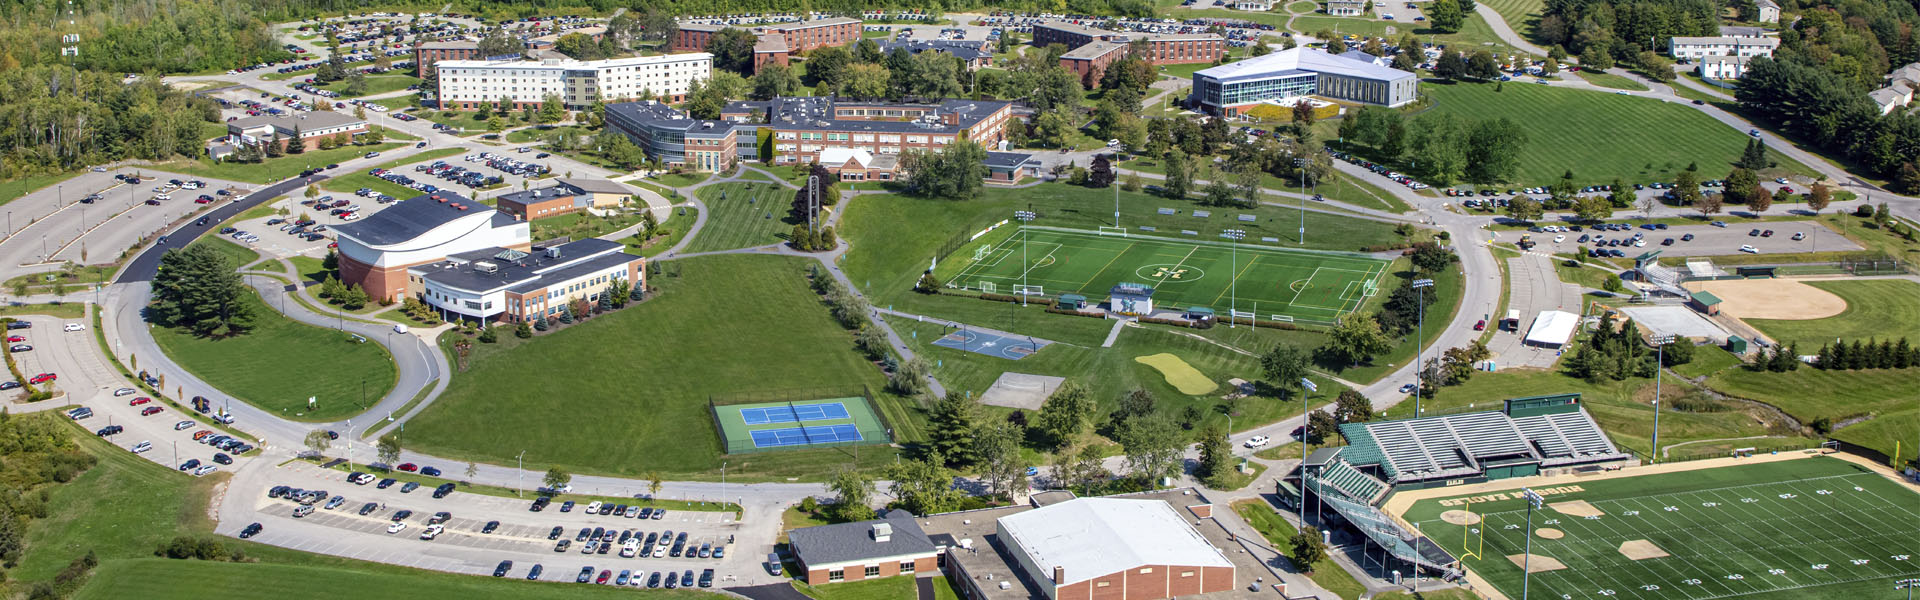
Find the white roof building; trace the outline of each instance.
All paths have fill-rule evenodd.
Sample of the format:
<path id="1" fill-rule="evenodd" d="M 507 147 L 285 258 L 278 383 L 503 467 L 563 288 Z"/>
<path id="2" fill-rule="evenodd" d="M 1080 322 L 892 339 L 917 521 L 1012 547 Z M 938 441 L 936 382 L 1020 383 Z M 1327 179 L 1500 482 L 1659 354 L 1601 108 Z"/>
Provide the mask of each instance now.
<path id="1" fill-rule="evenodd" d="M 542 60 L 443 60 L 435 63 L 441 102 L 459 107 L 471 103 L 493 103 L 505 96 L 522 103 L 540 103 L 549 94 L 560 97 L 569 108 L 585 107 L 597 100 L 613 102 L 637 98 L 641 92 L 677 97 L 686 94 L 694 81 L 707 79 L 711 73 L 712 55 L 704 52 L 587 61 L 550 59 Z"/>
<path id="2" fill-rule="evenodd" d="M 1417 97 L 1418 75 L 1379 64 L 1368 54 L 1365 59 L 1332 54 L 1303 46 L 1198 71 L 1193 74 L 1191 98 L 1210 113 L 1231 116 L 1241 107 L 1260 103 L 1266 100 L 1306 95 L 1324 96 L 1332 99 L 1396 107 L 1413 102 Z"/>
<path id="3" fill-rule="evenodd" d="M 1080 498 L 1000 518 L 996 526 L 1000 540 L 1030 576 L 1052 599 L 1096 588 L 1121 586 L 1121 597 L 1139 598 L 1129 586 L 1145 586 L 1137 576 L 1146 575 L 1156 580 L 1155 589 L 1170 590 L 1196 585 L 1195 590 L 1213 590 L 1221 583 L 1232 586 L 1234 565 L 1166 501 L 1144 499 Z"/>
<path id="4" fill-rule="evenodd" d="M 1525 337 L 1525 344 L 1547 347 L 1559 347 L 1570 341 L 1580 321 L 1580 316 L 1572 313 L 1556 311 L 1544 311 L 1539 314 Z"/>
<path id="5" fill-rule="evenodd" d="M 1771 56 L 1780 43 L 1778 38 L 1763 37 L 1759 38 L 1726 36 L 1698 37 L 1675 36 L 1670 39 L 1670 53 L 1673 59 L 1697 59 L 1709 56 Z"/>

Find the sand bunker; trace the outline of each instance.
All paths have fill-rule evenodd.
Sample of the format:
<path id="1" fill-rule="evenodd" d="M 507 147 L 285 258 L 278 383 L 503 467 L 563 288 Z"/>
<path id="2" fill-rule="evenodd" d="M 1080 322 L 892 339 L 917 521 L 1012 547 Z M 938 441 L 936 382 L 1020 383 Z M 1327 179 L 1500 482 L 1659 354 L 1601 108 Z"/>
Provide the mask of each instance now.
<path id="1" fill-rule="evenodd" d="M 1514 554 L 1506 556 L 1514 565 L 1526 568 L 1528 573 L 1534 573 L 1558 570 L 1567 568 L 1563 563 L 1551 557 L 1537 555 L 1533 555 L 1530 564 L 1526 562 L 1527 554 Z"/>
<path id="2" fill-rule="evenodd" d="M 1642 560 L 1666 557 L 1670 556 L 1669 554 L 1646 539 L 1626 541 L 1619 548 L 1619 552 L 1631 560 Z"/>
<path id="3" fill-rule="evenodd" d="M 1564 538 L 1566 534 L 1562 531 L 1554 528 L 1540 528 L 1535 530 L 1535 535 L 1543 539 L 1556 540 Z"/>
<path id="4" fill-rule="evenodd" d="M 1574 517 L 1600 516 L 1606 514 L 1586 501 L 1566 501 L 1547 504 L 1548 507 L 1557 512 Z"/>
<path id="5" fill-rule="evenodd" d="M 1465 526 L 1482 523 L 1482 518 L 1478 514 L 1460 510 L 1449 510 L 1441 513 L 1440 518 L 1445 522 L 1451 524 Z"/>
<path id="6" fill-rule="evenodd" d="M 1799 281 L 1787 279 L 1748 279 L 1690 282 L 1684 286 L 1691 291 L 1709 291 L 1722 300 L 1721 310 L 1738 318 L 1798 320 L 1820 319 L 1841 314 L 1847 307 L 1845 300 L 1835 294 Z"/>

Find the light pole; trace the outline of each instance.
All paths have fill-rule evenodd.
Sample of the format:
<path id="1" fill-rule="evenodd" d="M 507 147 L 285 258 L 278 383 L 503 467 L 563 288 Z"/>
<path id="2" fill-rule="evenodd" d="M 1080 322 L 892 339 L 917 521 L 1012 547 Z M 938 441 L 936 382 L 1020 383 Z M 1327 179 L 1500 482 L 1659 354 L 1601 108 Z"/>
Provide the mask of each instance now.
<path id="1" fill-rule="evenodd" d="M 1411 284 L 1418 292 L 1417 304 L 1418 310 L 1415 372 L 1416 376 L 1415 387 L 1415 418 L 1421 417 L 1421 379 L 1424 366 L 1423 358 L 1424 344 L 1423 332 L 1424 324 L 1424 289 L 1434 286 L 1434 281 L 1430 279 L 1416 279 Z"/>
<path id="2" fill-rule="evenodd" d="M 1231 229 L 1223 231 L 1222 235 L 1233 241 L 1231 253 L 1230 264 L 1231 271 L 1230 276 L 1230 310 L 1229 317 L 1230 329 L 1236 326 L 1235 320 L 1237 316 L 1237 277 L 1239 269 L 1237 262 L 1237 245 L 1246 235 L 1244 230 Z"/>
<path id="3" fill-rule="evenodd" d="M 1523 488 L 1522 492 L 1528 502 L 1527 519 L 1528 524 L 1524 534 L 1527 540 L 1525 554 L 1523 561 L 1523 591 L 1522 600 L 1527 600 L 1530 583 L 1530 565 L 1532 540 L 1534 536 L 1532 526 L 1533 522 L 1532 517 L 1533 511 L 1541 507 L 1543 503 L 1542 497 L 1529 488 Z"/>
<path id="4" fill-rule="evenodd" d="M 1915 587 L 1920 587 L 1920 579 L 1911 579 L 1911 578 L 1895 582 L 1895 589 L 1899 591 L 1903 589 L 1907 591 L 1907 600 L 1912 600 L 1913 596 L 1913 591 Z"/>
<path id="5" fill-rule="evenodd" d="M 1306 463 L 1307 451 L 1307 428 L 1310 424 L 1307 418 L 1308 392 L 1317 391 L 1317 387 L 1310 379 L 1302 377 L 1300 382 L 1303 388 L 1302 399 L 1302 408 L 1303 422 L 1300 440 L 1302 451 L 1302 465 Z M 1305 500 L 1309 487 L 1306 482 L 1306 472 L 1303 466 L 1300 490 L 1300 497 L 1297 503 L 1298 518 L 1303 530 L 1307 523 L 1304 519 L 1304 512 Z"/>
<path id="6" fill-rule="evenodd" d="M 524 488 L 524 458 L 525 450 L 523 450 L 516 456 L 517 464 L 516 472 L 518 478 L 516 486 L 516 497 L 522 497 L 522 491 Z"/>
<path id="7" fill-rule="evenodd" d="M 1297 158 L 1293 160 L 1294 166 L 1299 169 L 1299 175 L 1301 191 L 1300 226 L 1298 231 L 1300 244 L 1304 245 L 1306 186 L 1304 181 L 1304 177 L 1306 173 L 1306 166 L 1310 160 L 1303 158 Z"/>
<path id="8" fill-rule="evenodd" d="M 1027 305 L 1027 297 L 1030 293 L 1030 287 L 1028 283 L 1028 273 L 1031 268 L 1028 253 L 1028 232 L 1025 226 L 1037 217 L 1031 210 L 1017 210 L 1014 214 L 1016 219 L 1020 220 L 1023 224 L 1021 231 L 1023 254 L 1022 288 L 1020 292 L 1022 307 Z"/>
<path id="9" fill-rule="evenodd" d="M 1651 438 L 1652 446 L 1650 450 L 1649 460 L 1656 463 L 1659 456 L 1658 435 L 1658 430 L 1661 394 L 1660 392 L 1661 372 L 1664 368 L 1664 346 L 1674 341 L 1675 336 L 1670 334 L 1656 337 L 1653 341 L 1657 347 L 1656 380 L 1656 394 L 1653 400 L 1653 406 L 1655 410 L 1653 431 Z"/>

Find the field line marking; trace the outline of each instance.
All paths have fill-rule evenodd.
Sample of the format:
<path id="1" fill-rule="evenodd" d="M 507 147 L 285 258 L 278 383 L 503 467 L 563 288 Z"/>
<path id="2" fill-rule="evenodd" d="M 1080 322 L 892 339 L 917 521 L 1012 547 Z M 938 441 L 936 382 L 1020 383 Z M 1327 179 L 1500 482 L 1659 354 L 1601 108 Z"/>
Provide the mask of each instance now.
<path id="1" fill-rule="evenodd" d="M 1288 302 L 1289 306 L 1295 305 L 1301 293 L 1303 293 L 1305 289 L 1312 287 L 1312 281 L 1322 267 L 1316 266 L 1314 270 L 1306 280 L 1306 284 L 1302 286 L 1300 290 L 1296 290 L 1294 297 Z"/>
<path id="2" fill-rule="evenodd" d="M 1085 281 L 1077 286 L 1076 292 L 1084 291 L 1086 287 L 1098 279 L 1100 275 L 1123 255 L 1134 247 L 1133 243 L 1129 242 L 1127 246 L 1114 253 L 1113 257 Z"/>
<path id="3" fill-rule="evenodd" d="M 1157 289 L 1163 285 L 1166 279 L 1179 269 L 1190 256 L 1199 249 L 1199 245 L 1193 245 L 1185 256 L 1184 256 L 1176 263 L 1172 269 L 1166 270 L 1154 287 Z"/>
<path id="4" fill-rule="evenodd" d="M 1225 296 L 1227 292 L 1236 289 L 1233 287 L 1239 277 L 1244 275 L 1245 271 L 1250 271 L 1255 263 L 1260 259 L 1259 255 L 1255 255 L 1244 268 L 1232 274 L 1228 288 L 1222 290 L 1222 292 L 1216 296 L 1212 303 L 1216 304 L 1221 297 Z"/>

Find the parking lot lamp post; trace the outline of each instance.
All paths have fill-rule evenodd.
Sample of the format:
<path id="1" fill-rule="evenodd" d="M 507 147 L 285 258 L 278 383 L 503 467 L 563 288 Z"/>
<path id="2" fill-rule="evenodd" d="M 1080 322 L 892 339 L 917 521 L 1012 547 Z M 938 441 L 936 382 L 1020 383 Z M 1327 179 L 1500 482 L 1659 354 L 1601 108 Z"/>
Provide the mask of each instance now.
<path id="1" fill-rule="evenodd" d="M 1309 160 L 1304 158 L 1297 158 L 1293 160 L 1294 166 L 1299 169 L 1299 173 L 1301 192 L 1301 205 L 1300 214 L 1301 220 L 1299 230 L 1299 243 L 1304 245 L 1305 219 L 1306 183 L 1305 185 L 1304 178 Z"/>
<path id="2" fill-rule="evenodd" d="M 516 456 L 517 464 L 517 472 L 518 482 L 516 486 L 516 497 L 520 497 L 524 488 L 524 458 L 525 450 L 523 450 Z"/>
<path id="3" fill-rule="evenodd" d="M 1657 461 L 1659 455 L 1658 436 L 1658 430 L 1661 394 L 1660 392 L 1661 372 L 1664 368 L 1664 346 L 1673 342 L 1676 337 L 1670 334 L 1657 337 L 1652 340 L 1657 345 L 1656 380 L 1656 394 L 1653 400 L 1653 405 L 1655 409 L 1649 461 Z"/>
<path id="4" fill-rule="evenodd" d="M 1533 536 L 1532 519 L 1533 511 L 1541 507 L 1543 502 L 1542 497 L 1529 488 L 1523 488 L 1523 494 L 1528 502 L 1527 519 L 1528 524 L 1524 534 L 1527 540 L 1525 554 L 1523 561 L 1523 589 L 1522 600 L 1527 600 L 1530 583 L 1530 570 L 1531 548 Z"/>
<path id="5" fill-rule="evenodd" d="M 1230 264 L 1230 304 L 1229 323 L 1231 328 L 1236 327 L 1237 309 L 1237 277 L 1239 269 L 1237 261 L 1237 245 L 1246 235 L 1245 230 L 1233 229 L 1223 231 L 1222 235 L 1232 240 Z"/>
<path id="6" fill-rule="evenodd" d="M 1415 386 L 1415 418 L 1421 416 L 1420 400 L 1421 402 L 1420 385 L 1421 371 L 1424 367 L 1423 360 L 1424 341 L 1423 337 L 1424 319 L 1424 289 L 1432 287 L 1435 282 L 1431 279 L 1415 279 L 1412 284 L 1419 294 L 1417 301 L 1418 310 L 1415 372 L 1416 377 Z"/>
<path id="7" fill-rule="evenodd" d="M 1017 210 L 1014 217 L 1023 223 L 1021 234 L 1023 250 L 1023 265 L 1021 297 L 1021 306 L 1027 305 L 1026 297 L 1031 293 L 1028 284 L 1028 273 L 1031 268 L 1028 251 L 1028 239 L 1029 233 L 1025 226 L 1037 217 L 1031 210 Z"/>

